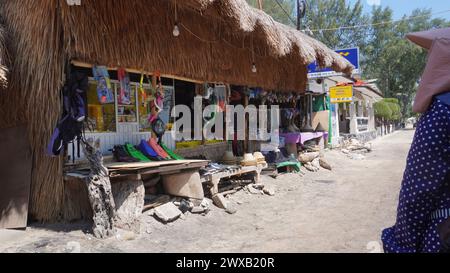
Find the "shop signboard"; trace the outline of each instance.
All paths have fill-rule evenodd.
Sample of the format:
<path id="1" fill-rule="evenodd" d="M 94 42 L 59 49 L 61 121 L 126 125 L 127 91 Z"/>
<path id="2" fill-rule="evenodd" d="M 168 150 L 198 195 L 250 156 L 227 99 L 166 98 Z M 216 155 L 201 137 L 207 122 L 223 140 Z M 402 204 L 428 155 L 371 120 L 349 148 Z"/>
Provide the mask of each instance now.
<path id="1" fill-rule="evenodd" d="M 308 66 L 308 78 L 320 78 L 340 75 L 343 74 L 334 71 L 330 68 L 320 68 L 317 63 L 316 61 Z M 355 67 L 354 74 L 359 74 L 360 72 L 359 57 L 359 48 L 355 47 L 357 48 L 352 48 L 346 49 L 336 50 L 336 52 L 346 59 Z"/>
<path id="2" fill-rule="evenodd" d="M 352 102 L 353 100 L 353 87 L 354 86 L 351 85 L 347 86 L 335 86 L 330 88 L 330 97 L 331 103 L 339 103 Z"/>

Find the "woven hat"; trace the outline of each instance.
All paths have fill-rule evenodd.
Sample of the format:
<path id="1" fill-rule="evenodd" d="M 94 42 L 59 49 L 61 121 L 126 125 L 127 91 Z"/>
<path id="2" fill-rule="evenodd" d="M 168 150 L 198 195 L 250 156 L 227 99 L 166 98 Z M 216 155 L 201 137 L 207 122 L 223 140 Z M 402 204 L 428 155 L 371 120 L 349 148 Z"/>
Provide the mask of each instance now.
<path id="1" fill-rule="evenodd" d="M 241 161 L 241 165 L 244 166 L 257 166 L 257 161 L 253 155 L 254 154 L 249 153 L 245 153 L 244 156 L 243 160 Z"/>
<path id="2" fill-rule="evenodd" d="M 264 155 L 260 152 L 255 152 L 253 155 L 256 160 L 257 160 L 257 164 L 260 165 L 266 165 L 267 163 Z"/>

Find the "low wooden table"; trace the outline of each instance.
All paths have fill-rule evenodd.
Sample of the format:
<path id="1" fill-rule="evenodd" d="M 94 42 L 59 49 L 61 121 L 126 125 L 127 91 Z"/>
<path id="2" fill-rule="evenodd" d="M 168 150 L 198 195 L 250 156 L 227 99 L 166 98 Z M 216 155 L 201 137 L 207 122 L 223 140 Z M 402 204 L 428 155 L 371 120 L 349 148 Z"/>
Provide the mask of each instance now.
<path id="1" fill-rule="evenodd" d="M 196 172 L 201 168 L 209 164 L 209 161 L 201 160 L 180 160 L 176 161 L 169 161 L 138 163 L 106 163 L 105 166 L 108 170 L 113 191 L 114 199 L 119 200 L 116 209 L 120 210 L 120 204 L 126 202 L 132 206 L 131 210 L 127 207 L 126 211 L 138 211 L 144 202 L 145 192 L 143 181 L 147 178 L 158 174 L 162 176 L 167 175 L 175 174 L 187 171 Z M 64 220 L 69 221 L 88 219 L 92 218 L 92 210 L 89 204 L 87 189 L 85 181 L 89 176 L 89 170 L 86 166 L 81 168 L 66 172 L 65 175 L 66 191 L 64 203 Z M 133 207 L 136 202 L 136 209 Z"/>
<path id="2" fill-rule="evenodd" d="M 219 193 L 219 184 L 221 180 L 225 178 L 229 178 L 237 176 L 241 176 L 249 174 L 254 174 L 255 178 L 255 183 L 258 183 L 260 180 L 261 170 L 268 166 L 257 165 L 259 166 L 243 166 L 238 169 L 234 170 L 229 170 L 223 171 L 216 173 L 202 176 L 201 181 L 206 184 L 210 186 L 210 192 L 212 196 Z"/>

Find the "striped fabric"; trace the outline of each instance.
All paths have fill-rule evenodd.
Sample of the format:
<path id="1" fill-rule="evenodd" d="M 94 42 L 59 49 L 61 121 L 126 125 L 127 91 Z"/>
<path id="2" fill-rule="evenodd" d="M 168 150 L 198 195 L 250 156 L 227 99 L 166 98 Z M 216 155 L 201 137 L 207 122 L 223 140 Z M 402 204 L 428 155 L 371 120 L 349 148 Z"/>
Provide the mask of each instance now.
<path id="1" fill-rule="evenodd" d="M 432 213 L 431 218 L 433 220 L 441 219 L 445 219 L 450 218 L 450 209 L 439 209 L 441 210 L 436 210 L 436 211 Z"/>

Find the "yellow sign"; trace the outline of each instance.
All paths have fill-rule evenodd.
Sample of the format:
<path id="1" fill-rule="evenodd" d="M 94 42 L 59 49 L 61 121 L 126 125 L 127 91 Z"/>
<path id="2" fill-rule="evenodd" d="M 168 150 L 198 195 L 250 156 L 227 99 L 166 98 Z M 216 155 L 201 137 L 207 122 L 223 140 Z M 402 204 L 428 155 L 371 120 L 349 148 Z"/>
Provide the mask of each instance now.
<path id="1" fill-rule="evenodd" d="M 352 102 L 353 100 L 353 86 L 336 86 L 330 88 L 330 97 L 331 103 L 339 103 Z"/>

